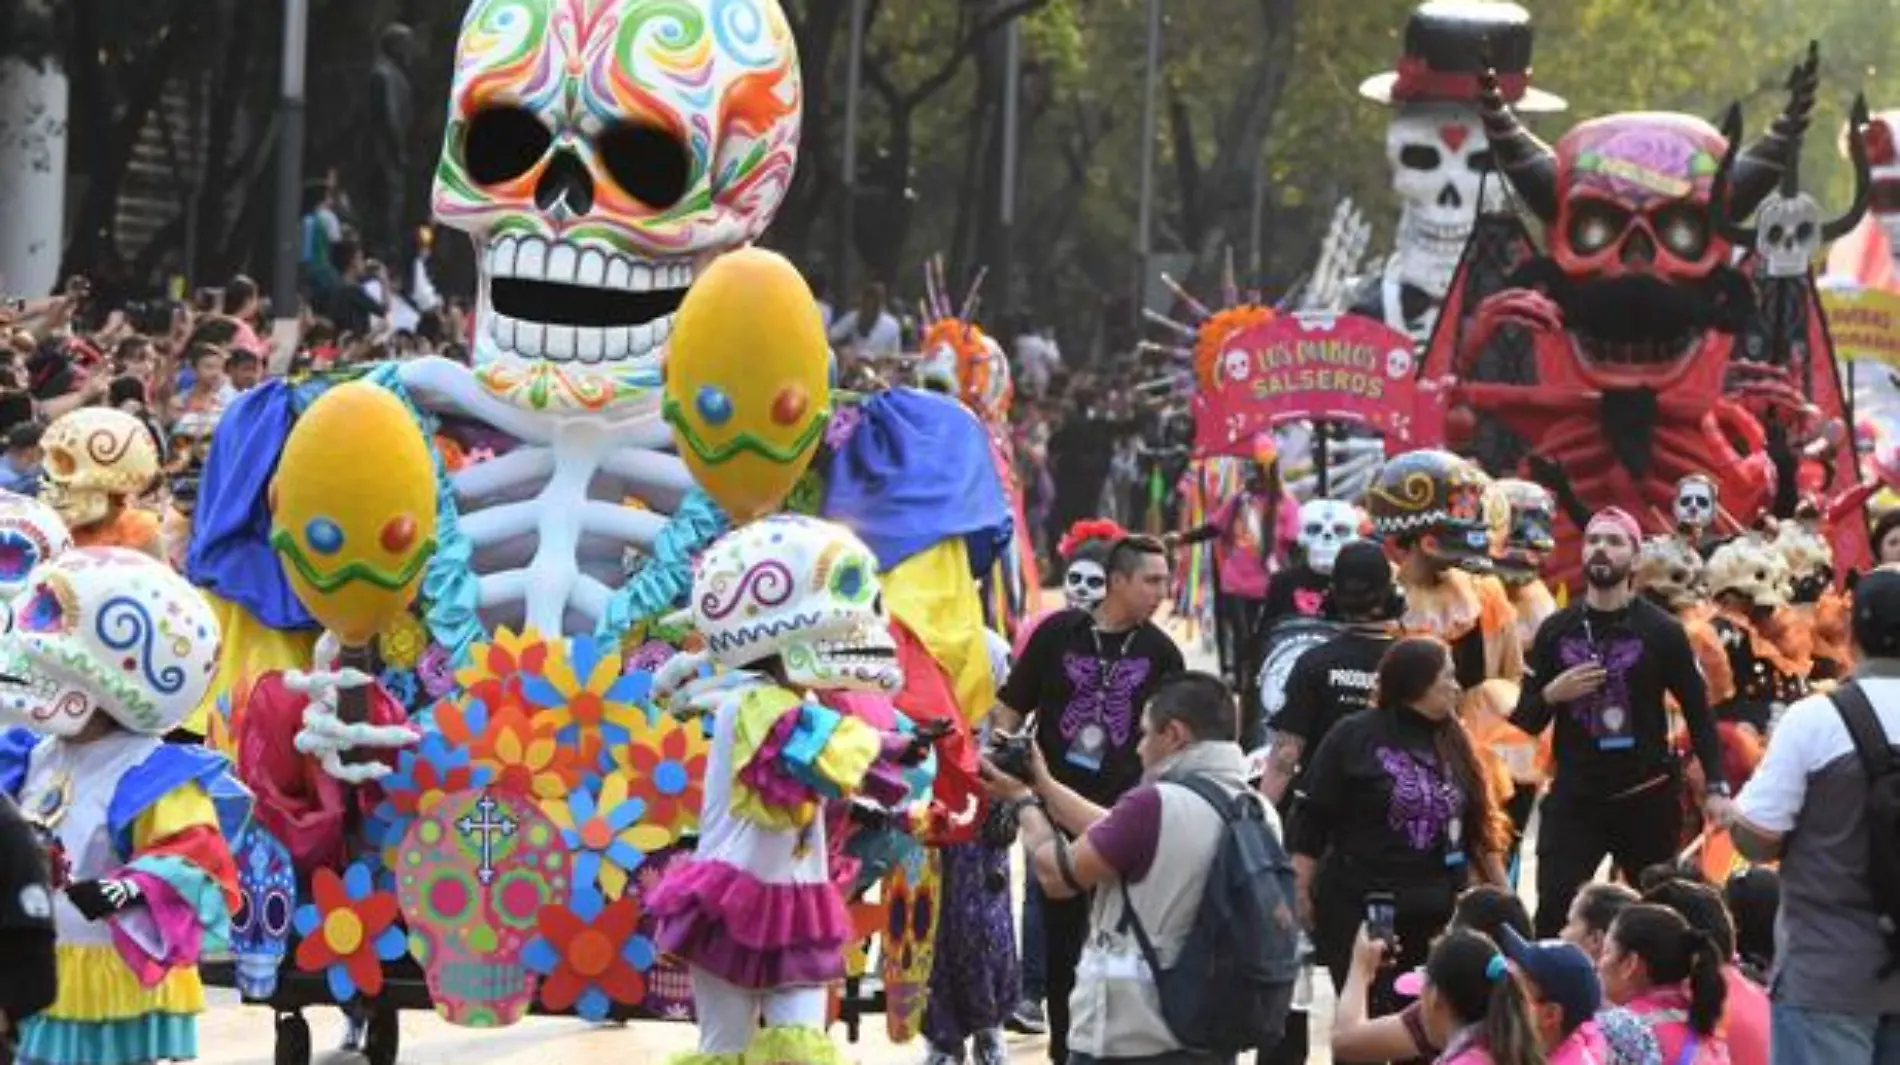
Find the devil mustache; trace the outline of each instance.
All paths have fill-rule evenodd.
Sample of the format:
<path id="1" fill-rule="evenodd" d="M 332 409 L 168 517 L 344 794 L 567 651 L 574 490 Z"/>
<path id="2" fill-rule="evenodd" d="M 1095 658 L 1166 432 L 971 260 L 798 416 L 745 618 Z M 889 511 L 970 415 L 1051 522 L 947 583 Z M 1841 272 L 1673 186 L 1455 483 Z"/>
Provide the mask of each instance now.
<path id="1" fill-rule="evenodd" d="M 1755 295 L 1746 275 L 1726 265 L 1718 266 L 1706 279 L 1674 284 L 1652 275 L 1631 275 L 1606 279 L 1578 279 L 1564 273 L 1553 259 L 1542 257 L 1529 260 L 1512 273 L 1507 286 L 1540 289 L 1561 309 L 1566 329 L 1609 343 L 1627 343 L 1673 339 L 1704 331 L 1735 333 L 1745 329 L 1755 314 Z"/>

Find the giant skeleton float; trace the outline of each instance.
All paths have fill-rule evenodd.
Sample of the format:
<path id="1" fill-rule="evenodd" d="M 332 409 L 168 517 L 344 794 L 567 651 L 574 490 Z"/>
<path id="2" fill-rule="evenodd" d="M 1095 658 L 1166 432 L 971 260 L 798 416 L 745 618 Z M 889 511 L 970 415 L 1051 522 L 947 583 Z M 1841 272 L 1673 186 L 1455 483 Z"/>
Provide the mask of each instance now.
<path id="1" fill-rule="evenodd" d="M 883 934 L 881 985 L 893 1034 L 919 1030 L 938 910 L 934 846 L 976 838 L 983 812 L 971 728 L 992 706 L 995 681 L 978 582 L 1008 557 L 1013 524 L 990 430 L 954 397 L 903 388 L 860 397 L 836 391 L 814 298 L 789 263 L 746 247 L 767 229 L 793 177 L 803 93 L 793 36 L 776 0 L 474 0 L 457 41 L 449 120 L 432 199 L 437 220 L 470 235 L 481 267 L 471 367 L 434 357 L 253 391 L 227 410 L 206 462 L 187 570 L 217 617 L 199 652 L 217 659 L 216 683 L 185 727 L 203 733 L 254 797 L 254 815 L 226 824 L 245 901 L 230 913 L 234 960 L 206 972 L 277 1011 L 277 1061 L 302 1065 L 311 1053 L 303 1007 L 340 1004 L 353 1016 L 351 1042 L 379 1065 L 395 1060 L 400 1009 L 431 1008 L 458 1025 L 505 1026 L 533 1013 L 691 1019 L 695 980 L 666 942 L 648 899 L 681 870 L 666 904 L 685 928 L 707 928 L 704 863 L 693 860 L 702 808 L 763 796 L 829 849 L 839 908 L 819 923 L 848 942 Z M 848 712 L 795 698 L 764 739 L 715 730 L 728 708 L 683 696 L 760 661 Z M 862 725 L 904 740 L 849 775 L 817 754 Z M 777 952 L 832 971 L 828 947 L 795 922 Z M 757 948 L 744 926 L 717 933 Z M 788 510 L 828 521 L 785 524 Z"/>

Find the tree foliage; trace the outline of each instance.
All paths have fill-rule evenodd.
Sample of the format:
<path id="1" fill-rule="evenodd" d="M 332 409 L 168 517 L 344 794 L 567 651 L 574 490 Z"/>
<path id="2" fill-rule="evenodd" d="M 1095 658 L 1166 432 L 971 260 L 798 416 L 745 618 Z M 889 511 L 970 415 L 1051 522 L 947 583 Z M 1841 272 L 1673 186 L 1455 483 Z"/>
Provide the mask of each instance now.
<path id="1" fill-rule="evenodd" d="M 855 249 L 842 248 L 842 164 L 851 0 L 786 0 L 807 77 L 801 170 L 769 241 L 836 278 L 842 259 L 912 295 L 921 287 L 921 260 L 941 251 L 963 279 L 983 263 L 1002 264 L 987 284 L 986 306 L 1011 305 L 1057 321 L 1073 349 L 1097 335 L 1106 299 L 1127 295 L 1135 277 L 1147 0 L 867 0 Z M 1361 80 L 1394 65 L 1411 0 L 1166 0 L 1155 158 L 1154 249 L 1194 255 L 1202 284 L 1225 245 L 1268 291 L 1284 290 L 1308 267 L 1335 201 L 1351 195 L 1376 224 L 1374 251 L 1382 248 L 1396 216 L 1382 144 L 1388 109 L 1357 95 Z M 60 0 L 54 20 L 33 0 L 0 0 L 0 52 L 63 59 L 74 82 L 74 166 L 85 178 L 70 261 L 81 267 L 112 249 L 109 221 L 130 133 L 163 86 L 202 77 L 212 156 L 199 201 L 201 269 L 208 274 L 268 267 L 270 162 L 282 5 L 271 0 Z M 1739 99 L 1757 130 L 1780 108 L 1782 79 L 1811 36 L 1822 43 L 1823 92 L 1805 159 L 1804 184 L 1838 209 L 1849 187 L 1836 139 L 1852 93 L 1864 87 L 1874 107 L 1900 106 L 1900 66 L 1889 67 L 1900 33 L 1891 5 L 1854 0 L 1673 0 L 1571 0 L 1536 4 L 1536 83 L 1569 99 L 1571 110 L 1533 123 L 1550 140 L 1585 117 L 1626 110 L 1678 110 L 1711 118 Z M 439 144 L 460 4 L 419 0 L 312 0 L 308 160 L 312 177 L 335 165 L 350 179 L 377 29 L 400 17 L 414 25 L 426 55 L 415 73 L 417 145 Z M 997 25 L 1022 15 L 1021 151 L 1014 232 L 1001 227 L 1001 104 L 1007 72 Z M 433 152 L 418 148 L 409 203 L 425 205 Z M 1257 265 L 1253 244 L 1257 184 L 1261 187 Z"/>

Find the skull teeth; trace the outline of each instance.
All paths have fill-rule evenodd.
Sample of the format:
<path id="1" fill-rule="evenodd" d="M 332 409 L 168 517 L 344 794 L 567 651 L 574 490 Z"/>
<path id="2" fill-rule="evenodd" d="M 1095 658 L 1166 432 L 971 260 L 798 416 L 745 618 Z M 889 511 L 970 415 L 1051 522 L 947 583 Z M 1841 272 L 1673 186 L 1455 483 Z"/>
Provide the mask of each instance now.
<path id="1" fill-rule="evenodd" d="M 492 311 L 487 317 L 489 333 L 500 347 L 521 357 L 559 362 L 600 363 L 647 355 L 662 347 L 670 337 L 673 325 L 671 316 L 641 325 L 596 327 L 553 325 L 514 318 Z"/>
<path id="2" fill-rule="evenodd" d="M 640 293 L 688 288 L 693 280 L 693 267 L 687 262 L 649 262 L 622 255 L 531 237 L 502 237 L 488 246 L 485 265 L 490 278 L 527 280 Z"/>

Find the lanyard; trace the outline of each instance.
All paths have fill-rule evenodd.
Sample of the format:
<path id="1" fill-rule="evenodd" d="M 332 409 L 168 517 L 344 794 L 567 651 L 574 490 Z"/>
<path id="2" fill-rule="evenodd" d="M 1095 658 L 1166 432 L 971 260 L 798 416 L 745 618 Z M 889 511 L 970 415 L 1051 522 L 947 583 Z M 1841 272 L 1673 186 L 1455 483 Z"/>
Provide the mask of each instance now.
<path id="1" fill-rule="evenodd" d="M 1133 628 L 1124 634 L 1113 658 L 1108 657 L 1103 643 L 1101 630 L 1091 624 L 1090 633 L 1094 646 L 1100 682 L 1097 695 L 1101 707 L 1105 709 L 1114 665 L 1126 657 L 1128 648 L 1139 627 Z"/>

